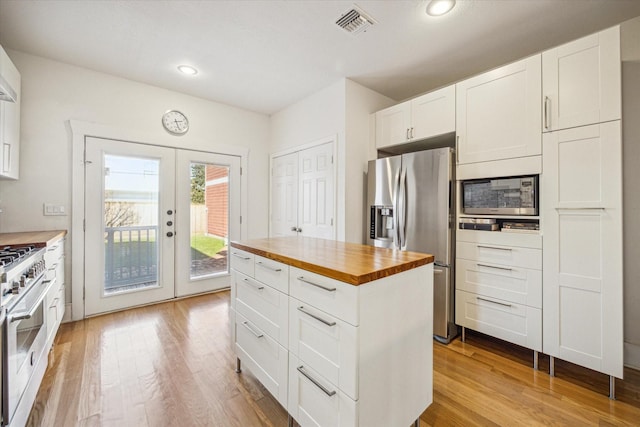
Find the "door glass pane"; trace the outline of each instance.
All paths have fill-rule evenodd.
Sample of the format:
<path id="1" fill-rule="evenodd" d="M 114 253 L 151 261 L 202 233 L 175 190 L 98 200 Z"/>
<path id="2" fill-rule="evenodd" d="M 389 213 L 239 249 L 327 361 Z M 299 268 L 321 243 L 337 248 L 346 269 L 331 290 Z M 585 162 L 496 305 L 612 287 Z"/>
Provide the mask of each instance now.
<path id="1" fill-rule="evenodd" d="M 104 201 L 105 263 L 104 294 L 106 295 L 158 286 L 158 263 L 159 255 L 157 242 L 159 219 L 159 173 L 160 161 L 156 159 L 110 155 L 105 155 Z"/>
<path id="2" fill-rule="evenodd" d="M 218 165 L 192 162 L 190 167 L 191 181 L 190 235 L 191 249 L 190 279 L 194 279 L 228 272 L 227 251 L 228 238 L 229 200 L 229 167 Z"/>

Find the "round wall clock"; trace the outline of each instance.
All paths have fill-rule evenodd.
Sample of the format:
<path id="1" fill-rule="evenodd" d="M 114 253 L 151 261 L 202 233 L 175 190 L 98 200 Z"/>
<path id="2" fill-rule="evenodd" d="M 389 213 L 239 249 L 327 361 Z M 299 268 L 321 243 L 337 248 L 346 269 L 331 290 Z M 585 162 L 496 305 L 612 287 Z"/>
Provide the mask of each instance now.
<path id="1" fill-rule="evenodd" d="M 163 114 L 162 119 L 162 123 L 165 129 L 170 133 L 174 135 L 182 135 L 186 133 L 189 129 L 189 123 L 187 117 L 182 113 L 176 110 L 169 110 Z"/>

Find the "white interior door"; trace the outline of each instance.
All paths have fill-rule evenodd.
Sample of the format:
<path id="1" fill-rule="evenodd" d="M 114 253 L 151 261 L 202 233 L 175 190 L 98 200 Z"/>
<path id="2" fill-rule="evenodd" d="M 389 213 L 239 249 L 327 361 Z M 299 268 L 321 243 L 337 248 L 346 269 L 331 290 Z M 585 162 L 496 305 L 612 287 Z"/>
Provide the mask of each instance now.
<path id="1" fill-rule="evenodd" d="M 185 150 L 177 150 L 176 161 L 176 244 L 176 296 L 184 296 L 224 288 L 230 285 L 230 266 L 227 249 L 230 239 L 240 239 L 240 157 Z"/>
<path id="2" fill-rule="evenodd" d="M 298 205 L 298 231 L 305 236 L 331 239 L 335 239 L 334 214 L 335 196 L 333 158 L 333 143 L 327 143 L 318 146 L 303 150 L 298 153 L 299 161 L 299 193 L 300 199 Z"/>
<path id="3" fill-rule="evenodd" d="M 272 165 L 271 196 L 271 219 L 270 236 L 277 236 L 296 235 L 298 223 L 298 152 L 280 156 L 273 158 Z"/>
<path id="4" fill-rule="evenodd" d="M 85 316 L 163 300 L 174 297 L 174 227 L 166 224 L 174 218 L 175 204 L 175 149 L 88 137 L 85 141 L 86 158 L 85 185 Z"/>

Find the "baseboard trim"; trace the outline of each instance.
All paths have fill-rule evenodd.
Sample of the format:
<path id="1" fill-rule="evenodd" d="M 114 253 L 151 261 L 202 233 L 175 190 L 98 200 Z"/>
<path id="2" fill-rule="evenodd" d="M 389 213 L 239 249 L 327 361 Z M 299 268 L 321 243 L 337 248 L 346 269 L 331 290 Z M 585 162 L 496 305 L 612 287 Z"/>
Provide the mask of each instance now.
<path id="1" fill-rule="evenodd" d="M 630 368 L 640 370 L 640 345 L 624 342 L 624 365 Z"/>

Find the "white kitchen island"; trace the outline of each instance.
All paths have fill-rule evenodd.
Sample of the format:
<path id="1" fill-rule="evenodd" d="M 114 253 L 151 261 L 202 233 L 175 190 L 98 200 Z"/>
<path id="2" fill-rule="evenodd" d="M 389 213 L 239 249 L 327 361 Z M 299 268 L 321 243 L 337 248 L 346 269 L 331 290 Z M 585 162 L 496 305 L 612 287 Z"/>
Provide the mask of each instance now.
<path id="1" fill-rule="evenodd" d="M 230 319 L 232 344 L 237 356 L 237 370 L 248 368 L 293 417 L 301 426 L 410 426 L 433 401 L 433 256 L 334 241 L 301 237 L 281 237 L 231 243 L 232 281 Z"/>

